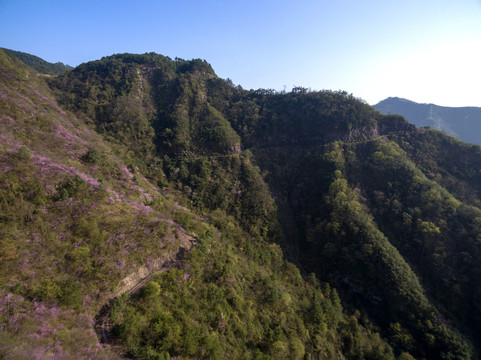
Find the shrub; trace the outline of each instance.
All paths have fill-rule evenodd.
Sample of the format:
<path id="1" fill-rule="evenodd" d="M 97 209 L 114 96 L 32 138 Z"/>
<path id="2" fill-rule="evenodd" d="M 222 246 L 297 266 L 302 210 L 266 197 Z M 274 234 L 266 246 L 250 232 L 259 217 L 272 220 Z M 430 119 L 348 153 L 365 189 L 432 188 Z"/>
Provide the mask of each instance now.
<path id="1" fill-rule="evenodd" d="M 19 158 L 24 160 L 28 160 L 31 158 L 31 154 L 30 150 L 26 147 L 25 146 L 21 146 L 18 150 L 18 154 Z"/>
<path id="2" fill-rule="evenodd" d="M 83 161 L 89 164 L 96 164 L 99 162 L 100 158 L 100 154 L 96 149 L 90 148 L 85 154 L 82 158 Z"/>
<path id="3" fill-rule="evenodd" d="M 142 297 L 146 299 L 159 297 L 158 296 L 160 295 L 160 285 L 157 283 L 153 281 L 152 281 L 142 288 Z"/>

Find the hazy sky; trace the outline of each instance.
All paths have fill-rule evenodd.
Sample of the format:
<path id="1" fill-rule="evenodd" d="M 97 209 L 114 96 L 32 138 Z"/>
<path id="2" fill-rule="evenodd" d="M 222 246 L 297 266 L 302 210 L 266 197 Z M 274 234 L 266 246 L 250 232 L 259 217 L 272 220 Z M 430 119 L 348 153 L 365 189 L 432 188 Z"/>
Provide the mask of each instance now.
<path id="1" fill-rule="evenodd" d="M 294 1 L 272 0 L 162 0 L 155 1 L 92 0 L 0 0 L 0 46 L 33 54 L 51 62 L 61 61 L 73 66 L 115 53 L 128 52 L 134 53 L 155 52 L 172 57 L 206 59 L 220 77 L 227 78 L 247 89 L 268 88 L 279 90 L 302 86 L 316 90 L 327 89 L 348 91 L 372 104 L 390 96 L 397 96 L 420 102 L 430 102 L 447 106 L 481 106 L 481 0 L 406 0 L 394 2 L 383 0 L 298 0 Z"/>

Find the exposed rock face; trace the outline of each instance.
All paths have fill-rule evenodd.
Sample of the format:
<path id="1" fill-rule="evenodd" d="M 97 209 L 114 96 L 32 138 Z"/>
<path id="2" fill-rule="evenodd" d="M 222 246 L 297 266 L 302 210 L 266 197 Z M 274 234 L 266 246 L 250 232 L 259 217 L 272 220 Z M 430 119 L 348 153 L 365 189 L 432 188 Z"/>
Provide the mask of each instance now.
<path id="1" fill-rule="evenodd" d="M 233 154 L 240 154 L 241 152 L 241 145 L 242 144 L 238 143 L 236 144 L 235 144 L 231 147 L 230 152 Z"/>
<path id="2" fill-rule="evenodd" d="M 118 288 L 114 291 L 114 297 L 118 297 L 127 292 L 131 294 L 136 292 L 150 280 L 152 276 L 161 271 L 164 271 L 169 269 L 176 265 L 183 257 L 186 251 L 190 250 L 195 240 L 192 236 L 188 235 L 180 226 L 181 231 L 176 231 L 176 235 L 180 244 L 173 250 L 169 251 L 162 257 L 148 263 L 142 266 L 136 271 L 132 273 L 123 279 L 121 281 Z"/>
<path id="3" fill-rule="evenodd" d="M 163 271 L 167 271 L 177 265 L 181 262 L 186 252 L 190 250 L 195 241 L 194 237 L 190 236 L 181 226 L 169 220 L 169 225 L 173 226 L 178 243 L 173 250 L 169 250 L 161 257 L 142 266 L 137 270 L 121 280 L 119 286 L 115 291 L 113 295 L 97 314 L 95 318 L 95 328 L 99 337 L 100 342 L 107 346 L 110 354 L 114 354 L 120 359 L 130 359 L 127 355 L 124 347 L 114 341 L 112 334 L 112 323 L 109 317 L 115 300 L 123 294 L 127 293 L 131 295 L 136 293 L 152 279 L 157 274 Z"/>

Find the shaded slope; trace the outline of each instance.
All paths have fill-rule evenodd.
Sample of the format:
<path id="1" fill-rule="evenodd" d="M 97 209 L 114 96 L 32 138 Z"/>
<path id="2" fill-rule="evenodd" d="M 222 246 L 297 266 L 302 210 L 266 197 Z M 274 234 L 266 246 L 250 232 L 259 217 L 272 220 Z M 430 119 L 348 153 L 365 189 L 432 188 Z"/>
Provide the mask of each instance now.
<path id="1" fill-rule="evenodd" d="M 225 245 L 191 222 L 205 244 L 188 259 L 189 277 L 195 284 L 185 289 L 178 289 L 179 277 L 167 276 L 166 299 L 172 300 L 161 305 L 173 315 L 163 315 L 144 307 L 146 299 L 120 300 L 119 310 L 130 312 L 139 305 L 135 317 L 113 317 L 118 326 L 116 331 L 133 354 L 141 357 L 150 352 L 191 355 L 203 357 L 235 358 L 246 353 L 262 358 L 281 356 L 303 357 L 304 352 L 323 358 L 338 358 L 343 353 L 352 358 L 376 354 L 391 357 L 391 350 L 366 323 L 367 330 L 361 326 L 356 318 L 346 318 L 334 293 L 327 289 L 322 292 L 316 287 L 306 293 L 294 267 L 283 260 L 276 246 L 269 246 L 265 241 L 279 239 L 280 229 L 277 224 L 274 202 L 250 152 L 240 153 L 240 138 L 221 111 L 208 101 L 207 91 L 212 83 L 222 83 L 204 63 L 197 61 L 187 62 L 179 60 L 169 62 L 166 58 L 149 54 L 139 56 L 126 54 L 104 59 L 76 70 L 51 82 L 62 103 L 80 116 L 90 120 L 95 128 L 115 144 L 123 137 L 131 152 L 128 156 L 146 176 L 162 185 L 173 185 L 184 193 L 196 210 L 211 218 L 229 245 Z M 147 136 L 138 138 L 137 119 L 116 112 L 119 97 L 128 97 L 151 110 L 144 123 Z M 157 337 L 147 337 L 143 325 L 152 328 L 157 316 L 161 316 L 172 325 L 169 329 L 160 328 Z M 208 311 L 194 311 L 191 316 L 196 322 L 188 321 L 182 313 L 191 313 L 192 301 L 202 303 Z M 211 316 L 228 317 L 231 325 L 225 334 Z M 317 318 L 311 319 L 303 314 L 312 306 L 324 306 Z M 181 325 L 180 330 L 189 332 L 190 344 L 181 342 L 175 329 Z M 241 309 L 249 303 L 259 304 L 246 319 Z M 312 304 L 316 297 L 324 298 L 323 292 L 336 303 Z M 283 320 L 261 314 L 284 311 Z M 233 277 L 240 285 L 234 292 L 229 290 Z M 96 86 L 102 86 L 105 91 L 91 97 Z M 148 300 L 157 309 L 162 297 Z M 153 350 L 154 344 L 164 338 L 162 349 Z M 159 172 L 163 168 L 167 179 L 159 179 L 155 172 Z M 215 298 L 205 298 L 207 289 L 217 294 Z M 192 300 L 181 310 L 174 310 L 187 301 L 185 296 Z M 305 326 L 316 336 L 306 336 Z M 232 342 L 233 335 L 245 341 Z M 105 117 L 104 106 L 112 106 Z M 150 146 L 138 146 L 142 144 L 155 144 L 155 150 Z M 272 294 L 265 298 L 266 286 Z M 287 282 L 293 275 L 296 279 L 292 284 Z M 254 332 L 250 339 L 246 327 Z M 183 297 L 175 300 L 180 290 Z M 222 338 L 220 343 L 210 336 Z M 246 94 L 242 89 L 236 88 L 237 92 Z M 100 69 L 110 69 L 111 74 Z"/>
<path id="2" fill-rule="evenodd" d="M 412 180 L 405 176 L 412 171 L 434 177 L 428 169 L 434 169 L 446 175 L 446 180 L 439 176 L 439 181 L 460 198 L 463 193 L 468 205 L 477 202 L 476 164 L 479 160 L 479 150 L 436 132 L 418 131 L 401 117 L 376 115 L 369 107 L 341 93 L 309 93 L 300 89 L 290 94 L 259 92 L 252 93 L 224 108 L 227 117 L 243 131 L 259 166 L 268 172 L 267 180 L 276 195 L 278 206 L 281 210 L 286 232 L 287 246 L 304 267 L 346 290 L 352 301 L 379 319 L 394 338 L 406 334 L 403 341 L 394 341 L 398 346 L 421 357 L 460 356 L 469 357 L 469 347 L 454 327 L 459 326 L 465 334 L 474 334 L 470 341 L 479 345 L 477 325 L 468 314 L 479 313 L 474 307 L 478 294 L 467 288 L 451 298 L 443 297 L 442 293 L 455 290 L 459 286 L 457 277 L 466 272 L 458 260 L 462 250 L 450 251 L 454 248 L 469 248 L 469 253 L 479 257 L 476 242 L 476 226 L 463 227 L 463 235 L 456 246 L 450 239 L 459 229 L 459 225 L 466 222 L 476 225 L 475 213 L 467 220 L 466 215 L 441 213 L 435 223 L 428 221 L 429 215 L 414 220 L 418 225 L 417 231 L 424 241 L 430 236 L 447 248 L 442 256 L 447 257 L 452 265 L 447 272 L 437 261 L 440 250 L 432 246 L 423 248 L 424 258 L 413 259 L 402 252 L 402 244 L 414 247 L 417 240 L 407 237 L 401 242 L 396 241 L 401 229 L 384 218 L 370 216 L 385 212 L 389 202 L 368 202 L 370 193 L 382 194 L 372 182 L 374 178 L 383 186 L 402 187 L 416 194 L 410 208 L 428 215 L 433 204 L 426 200 L 434 190 L 426 186 L 414 191 Z M 387 146 L 377 153 L 387 161 L 379 168 L 372 167 L 373 159 L 365 156 L 369 144 L 392 138 L 413 153 L 403 158 L 409 171 L 405 173 L 389 169 L 399 167 Z M 347 187 L 341 191 L 340 199 L 330 192 L 338 176 L 336 170 L 349 181 Z M 441 236 L 434 224 L 450 216 L 449 235 Z M 473 276 L 466 281 L 479 290 L 479 284 L 475 277 L 478 270 L 473 269 Z M 431 289 L 437 287 L 436 282 L 444 278 L 444 290 L 437 293 Z M 427 279 L 426 270 L 437 274 L 437 280 Z M 452 205 L 458 201 L 450 195 L 443 200 Z M 470 305 L 455 298 L 460 294 Z M 422 318 L 429 326 L 420 325 L 418 318 Z M 449 154 L 444 154 L 444 148 L 449 143 Z M 447 273 L 457 274 L 447 281 Z M 445 317 L 451 318 L 452 323 L 443 322 Z M 399 322 L 409 330 L 398 328 Z M 236 94 L 227 94 L 232 99 L 236 99 Z M 330 202 L 333 195 L 338 203 Z M 419 277 L 421 277 L 424 289 L 420 286 Z M 470 322 L 470 329 L 463 326 Z M 420 170 L 412 162 L 419 164 Z M 461 188 L 454 184 L 464 184 Z"/>
<path id="3" fill-rule="evenodd" d="M 378 141 L 339 143 L 319 147 L 301 155 L 292 156 L 292 152 L 259 152 L 259 158 L 271 159 L 275 155 L 279 160 L 274 163 L 292 163 L 293 171 L 282 171 L 283 179 L 275 178 L 270 181 L 278 188 L 284 188 L 283 206 L 290 208 L 294 218 L 291 243 L 298 246 L 299 261 L 309 271 L 314 271 L 321 277 L 345 291 L 341 294 L 358 308 L 363 309 L 392 335 L 394 344 L 416 356 L 429 358 L 445 356 L 449 353 L 462 357 L 470 357 L 465 341 L 454 328 L 458 325 L 465 334 L 476 334 L 476 321 L 472 321 L 467 311 L 460 322 L 460 313 L 476 304 L 468 306 L 462 301 L 446 297 L 446 292 L 452 291 L 460 285 L 454 277 L 450 282 L 446 278 L 447 273 L 437 263 L 439 251 L 454 265 L 447 272 L 461 274 L 466 270 L 457 261 L 458 255 L 445 247 L 453 243 L 448 234 L 443 238 L 429 216 L 418 214 L 413 219 L 402 211 L 404 201 L 394 195 L 401 187 L 412 202 L 409 206 L 404 205 L 407 212 L 428 212 L 432 205 L 426 202 L 432 191 L 427 187 L 414 191 L 414 184 L 410 184 L 409 171 L 421 172 L 410 163 L 406 174 L 400 171 L 387 146 L 375 154 L 385 161 L 379 168 L 373 166 L 376 158 L 365 158 L 366 151 Z M 470 247 L 469 253 L 477 253 L 477 244 L 470 239 L 458 236 L 460 248 Z M 444 278 L 444 292 L 435 293 L 432 289 L 438 287 L 433 278 L 427 278 L 426 271 L 435 273 L 438 282 Z M 401 227 L 417 224 L 412 231 L 400 240 Z M 462 296 L 469 302 L 479 297 L 466 288 Z M 450 231 L 456 232 L 460 228 L 453 216 Z M 410 247 L 418 257 L 414 258 L 404 251 Z M 477 282 L 474 275 L 468 282 L 472 287 Z M 475 236 L 476 230 L 471 228 L 464 230 Z M 449 214 L 444 213 L 436 220 L 436 224 Z M 416 245 L 426 242 L 421 251 Z M 475 216 L 467 221 L 475 225 Z M 394 218 L 384 217 L 392 211 Z M 472 330 L 463 326 L 471 322 Z M 457 200 L 445 200 L 459 205 Z M 451 320 L 449 324 L 442 320 L 447 318 Z M 480 339 L 472 339 L 476 344 Z"/>
<path id="4" fill-rule="evenodd" d="M 344 313 L 337 292 L 326 285 L 321 288 L 314 276 L 305 281 L 295 266 L 285 260 L 279 247 L 266 241 L 277 231 L 274 202 L 249 152 L 240 155 L 239 138 L 219 111 L 202 102 L 202 83 L 212 77 L 204 63 L 177 61 L 179 73 L 163 73 L 162 66 L 149 63 L 123 71 L 123 65 L 106 63 L 106 73 L 93 71 L 100 79 L 94 80 L 80 72 L 58 80 L 54 95 L 41 77 L 5 52 L 0 51 L 0 245 L 2 260 L 0 283 L 0 355 L 9 359 L 46 358 L 107 359 L 118 355 L 100 343 L 94 330 L 94 316 L 108 299 L 145 280 L 143 276 L 177 252 L 192 235 L 198 238 L 198 246 L 188 254 L 179 268 L 166 272 L 130 299 L 121 295 L 111 317 L 115 332 L 131 354 L 140 357 L 176 355 L 209 358 L 237 358 L 249 354 L 256 358 L 302 358 L 306 356 L 321 358 L 394 358 L 392 350 L 370 323 Z M 171 96 L 189 112 L 189 132 L 183 137 L 185 127 L 173 125 L 175 142 L 163 132 L 168 124 L 182 124 L 182 118 L 159 105 L 166 98 L 148 90 L 157 86 L 156 70 L 163 76 L 182 76 L 184 71 L 193 71 L 183 78 L 200 86 L 192 92 L 182 80 L 173 84 L 180 89 Z M 95 97 L 80 95 L 69 90 L 93 91 L 97 82 L 101 87 Z M 210 134 L 199 133 L 198 123 L 206 124 Z M 132 106 L 142 107 L 142 115 L 132 110 Z M 62 109 L 56 102 L 56 97 L 62 97 Z M 194 213 L 178 203 L 194 207 Z"/>
<path id="5" fill-rule="evenodd" d="M 398 115 L 383 116 L 369 106 L 343 92 L 310 92 L 299 87 L 287 95 L 264 90 L 246 91 L 220 79 L 202 62 L 171 61 L 160 56 L 157 64 L 146 56 L 118 55 L 86 66 L 85 71 L 73 72 L 52 83 L 61 93 L 63 103 L 78 114 L 92 120 L 99 131 L 114 141 L 121 136 L 135 155 L 146 151 L 142 157 L 131 155 L 147 177 L 164 185 L 170 184 L 183 193 L 195 209 L 209 216 L 213 210 L 228 215 L 255 239 L 277 241 L 285 245 L 294 260 L 308 272 L 313 271 L 321 278 L 342 290 L 342 297 L 353 309 L 357 308 L 380 325 L 397 352 L 407 351 L 419 358 L 472 357 L 471 345 L 478 345 L 476 320 L 480 310 L 475 306 L 479 287 L 475 267 L 466 273 L 465 252 L 479 257 L 475 243 L 477 210 L 469 206 L 478 205 L 476 165 L 479 151 L 436 132 L 418 130 Z M 136 95 L 138 104 L 151 112 L 141 127 L 135 117 L 125 118 L 113 107 L 107 117 L 101 110 L 103 95 L 107 104 L 115 104 L 118 97 Z M 99 81 L 96 74 L 99 66 L 118 70 L 104 73 L 105 80 Z M 109 83 L 114 84 L 92 97 L 86 91 Z M 443 210 L 438 213 L 432 212 L 431 195 Z M 152 169 L 160 169 L 165 173 L 166 179 L 157 177 Z M 444 144 L 450 145 L 449 157 L 442 153 Z M 145 126 L 144 136 L 136 138 L 138 131 Z M 443 292 L 451 292 L 457 296 L 443 298 Z M 463 236 L 454 240 L 459 229 Z M 408 231 L 398 224 L 402 220 Z M 471 289 L 462 284 L 471 282 Z"/>

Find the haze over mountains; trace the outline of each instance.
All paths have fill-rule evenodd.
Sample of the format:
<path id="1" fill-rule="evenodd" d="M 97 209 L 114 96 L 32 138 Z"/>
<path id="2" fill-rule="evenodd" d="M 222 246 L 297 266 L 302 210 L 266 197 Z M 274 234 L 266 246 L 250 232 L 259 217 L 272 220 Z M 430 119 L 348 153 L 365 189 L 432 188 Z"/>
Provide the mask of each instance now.
<path id="1" fill-rule="evenodd" d="M 429 127 L 439 130 L 456 137 L 461 140 L 475 144 L 481 145 L 481 108 L 477 107 L 447 107 L 431 104 L 421 104 L 405 99 L 394 97 L 390 97 L 373 106 L 377 110 L 385 114 L 401 114 L 411 123 L 419 127 Z"/>
<path id="2" fill-rule="evenodd" d="M 458 140 L 434 129 L 417 128 L 398 115 L 385 115 L 344 92 L 312 91 L 299 87 L 288 93 L 265 90 L 248 91 L 218 77 L 206 60 L 173 59 L 157 54 L 117 54 L 86 63 L 57 75 L 45 75 L 0 48 L 0 357 L 7 359 L 101 358 L 185 359 L 478 359 L 481 341 L 481 148 Z"/>

